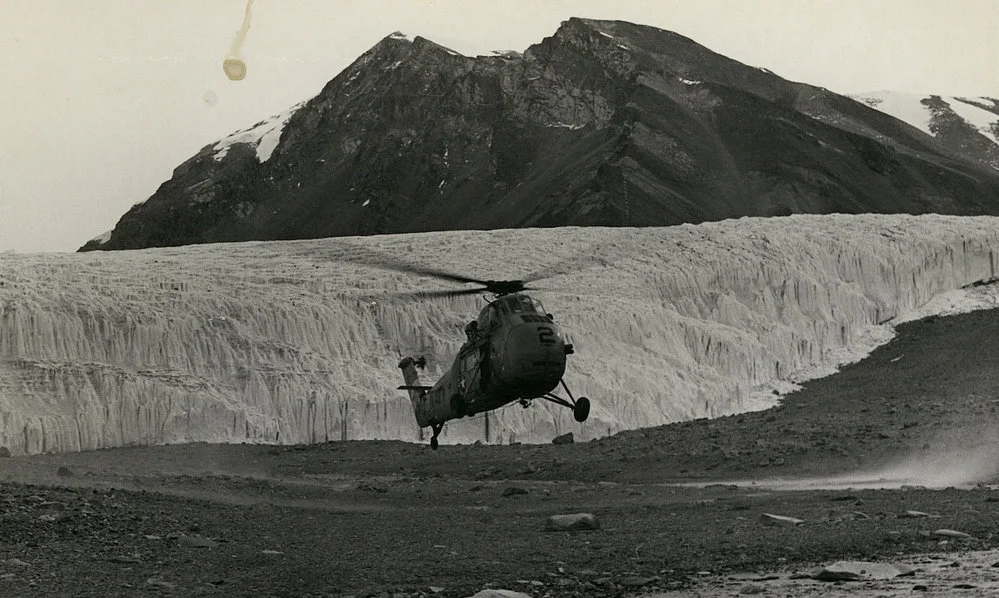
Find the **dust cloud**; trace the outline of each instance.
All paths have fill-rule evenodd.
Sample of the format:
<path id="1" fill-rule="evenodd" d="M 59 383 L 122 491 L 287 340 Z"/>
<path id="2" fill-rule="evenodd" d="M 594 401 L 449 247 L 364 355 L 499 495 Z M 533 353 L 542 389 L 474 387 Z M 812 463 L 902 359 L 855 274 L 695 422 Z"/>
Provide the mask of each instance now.
<path id="1" fill-rule="evenodd" d="M 243 22 L 234 39 L 227 56 L 223 62 L 223 69 L 227 77 L 233 81 L 239 81 L 245 78 L 247 70 L 246 63 L 242 60 L 240 50 L 251 24 L 253 0 L 248 0 L 245 11 Z"/>
<path id="2" fill-rule="evenodd" d="M 920 448 L 880 469 L 876 474 L 886 479 L 908 480 L 910 484 L 934 488 L 951 487 L 963 487 L 999 481 L 999 430 L 985 422 L 969 428 L 965 426 L 938 434 Z"/>
<path id="3" fill-rule="evenodd" d="M 849 474 L 824 477 L 782 478 L 759 480 L 734 481 L 735 484 L 775 490 L 895 489 L 910 486 L 936 489 L 952 487 L 965 488 L 999 483 L 999 430 L 984 417 L 982 423 L 956 427 L 928 436 L 923 444 L 903 455 L 888 459 L 881 465 L 865 468 Z"/>

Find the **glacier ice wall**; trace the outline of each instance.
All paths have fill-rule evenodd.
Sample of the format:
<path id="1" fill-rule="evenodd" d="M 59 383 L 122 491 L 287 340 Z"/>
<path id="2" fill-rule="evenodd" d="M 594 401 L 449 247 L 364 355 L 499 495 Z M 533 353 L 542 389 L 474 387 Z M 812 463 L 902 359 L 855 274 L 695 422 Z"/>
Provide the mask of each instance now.
<path id="1" fill-rule="evenodd" d="M 579 228 L 436 233 L 343 239 L 208 245 L 111 253 L 0 255 L 0 444 L 16 454 L 190 441 L 299 443 L 376 438 L 420 439 L 396 364 L 401 354 L 423 354 L 429 359 L 425 382 L 436 380 L 460 346 L 465 322 L 479 312 L 481 297 L 404 301 L 392 293 L 440 288 L 440 281 L 345 262 L 342 257 L 369 248 L 432 267 L 490 279 L 518 278 L 552 266 L 554 275 L 537 295 L 567 331 L 576 348 L 566 372 L 570 388 L 594 401 L 589 421 L 578 425 L 566 409 L 538 401 L 528 410 L 517 405 L 448 424 L 443 441 L 547 441 L 566 430 L 588 439 L 621 430 L 747 410 L 753 388 L 784 379 L 860 341 L 871 329 L 944 293 L 976 281 L 996 279 L 999 266 L 999 219 L 986 217 L 834 215 L 738 220 L 663 228 Z"/>

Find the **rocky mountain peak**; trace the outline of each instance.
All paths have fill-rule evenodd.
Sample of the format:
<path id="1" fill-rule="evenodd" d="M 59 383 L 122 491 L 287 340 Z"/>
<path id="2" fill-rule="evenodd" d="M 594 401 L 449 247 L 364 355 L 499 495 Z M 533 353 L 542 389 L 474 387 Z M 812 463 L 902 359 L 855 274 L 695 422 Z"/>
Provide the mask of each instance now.
<path id="1" fill-rule="evenodd" d="M 675 33 L 625 22 L 574 18 L 526 51 L 469 58 L 423 37 L 390 33 L 335 77 L 311 100 L 208 146 L 179 167 L 152 197 L 126 212 L 109 237 L 92 241 L 82 249 L 111 249 L 257 239 L 281 239 L 439 230 L 579 225 L 663 225 L 754 215 L 837 212 L 999 214 L 999 173 L 981 158 L 994 150 L 983 143 L 943 143 L 933 135 L 964 130 L 959 122 L 938 117 L 939 127 L 927 133 L 857 101 L 732 60 Z"/>

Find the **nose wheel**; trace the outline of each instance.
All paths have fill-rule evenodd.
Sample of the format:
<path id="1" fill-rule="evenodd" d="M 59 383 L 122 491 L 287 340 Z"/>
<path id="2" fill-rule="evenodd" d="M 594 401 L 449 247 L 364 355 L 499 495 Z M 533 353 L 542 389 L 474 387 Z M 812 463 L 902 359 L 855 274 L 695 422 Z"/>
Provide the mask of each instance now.
<path id="1" fill-rule="evenodd" d="M 585 422 L 588 417 L 590 409 L 590 403 L 588 397 L 581 397 L 576 400 L 572 409 L 574 418 L 579 423 Z"/>
<path id="2" fill-rule="evenodd" d="M 541 397 L 546 400 L 566 407 L 572 410 L 575 421 L 582 423 L 587 420 L 590 410 L 590 400 L 586 397 L 574 398 L 563 379 L 561 382 L 562 386 L 570 398 L 567 400 L 551 393 L 547 393 Z"/>

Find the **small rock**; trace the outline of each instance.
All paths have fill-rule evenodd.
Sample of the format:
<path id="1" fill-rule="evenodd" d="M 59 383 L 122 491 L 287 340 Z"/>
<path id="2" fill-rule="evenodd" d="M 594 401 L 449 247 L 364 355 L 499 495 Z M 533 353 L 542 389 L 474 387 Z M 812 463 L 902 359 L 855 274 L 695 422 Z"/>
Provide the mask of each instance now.
<path id="1" fill-rule="evenodd" d="M 262 549 L 262 554 L 275 555 L 280 555 L 284 554 L 283 552 L 275 550 L 269 549 L 264 549 L 263 551 Z"/>
<path id="2" fill-rule="evenodd" d="M 739 594 L 744 595 L 752 595 L 764 593 L 767 591 L 765 586 L 760 585 L 756 584 L 746 584 L 739 589 Z"/>
<path id="3" fill-rule="evenodd" d="M 588 513 L 577 513 L 575 514 L 554 515 L 547 518 L 545 526 L 545 531 L 575 531 L 596 530 L 600 527 L 598 519 L 595 515 Z"/>
<path id="4" fill-rule="evenodd" d="M 636 588 L 645 586 L 657 581 L 655 578 L 636 576 L 629 576 L 623 578 L 618 581 L 619 585 L 626 587 Z"/>
<path id="5" fill-rule="evenodd" d="M 218 542 L 211 539 L 199 536 L 193 536 L 183 535 L 178 538 L 178 543 L 182 546 L 197 548 L 216 548 L 219 546 Z"/>
<path id="6" fill-rule="evenodd" d="M 912 587 L 912 591 L 924 591 L 922 592 L 928 591 L 928 586 L 923 584 L 917 584 Z"/>
<path id="7" fill-rule="evenodd" d="M 835 522 L 853 520 L 869 520 L 870 516 L 860 511 L 855 511 L 847 512 L 833 509 L 835 510 L 829 510 L 827 520 Z"/>
<path id="8" fill-rule="evenodd" d="M 444 591 L 445 589 L 444 587 L 434 586 L 430 586 L 429 589 L 431 593 L 440 593 Z"/>
<path id="9" fill-rule="evenodd" d="M 71 477 L 75 474 L 67 467 L 63 466 L 58 468 L 57 475 L 61 477 Z"/>
<path id="10" fill-rule="evenodd" d="M 502 589 L 484 589 L 468 598 L 532 598 L 530 595 L 515 591 Z"/>
<path id="11" fill-rule="evenodd" d="M 572 431 L 564 434 L 557 436 L 552 440 L 552 444 L 557 445 L 561 445 L 570 444 L 574 443 L 574 437 Z"/>
<path id="12" fill-rule="evenodd" d="M 517 495 L 528 494 L 528 490 L 520 487 L 512 487 L 514 486 L 505 488 L 502 492 L 502 497 L 508 497 Z"/>
<path id="13" fill-rule="evenodd" d="M 6 458 L 11 457 L 11 453 L 9 449 L 5 446 L 0 446 L 0 458 Z"/>
<path id="14" fill-rule="evenodd" d="M 360 490 L 379 493 L 387 493 L 388 489 L 386 486 L 379 484 L 365 481 L 358 484 L 357 489 Z"/>
<path id="15" fill-rule="evenodd" d="M 953 588 L 958 589 L 973 589 L 978 587 L 974 585 L 966 583 L 961 583 L 954 585 Z"/>
<path id="16" fill-rule="evenodd" d="M 804 520 L 799 519 L 787 516 L 776 515 L 767 513 L 762 513 L 759 520 L 761 524 L 772 526 L 795 526 L 803 524 Z"/>
<path id="17" fill-rule="evenodd" d="M 145 583 L 146 585 L 168 589 L 172 589 L 176 588 L 176 584 L 167 581 L 156 577 L 152 577 L 147 579 Z"/>
<path id="18" fill-rule="evenodd" d="M 898 515 L 899 518 L 927 518 L 931 517 L 930 514 L 924 512 L 911 510 L 908 510 Z"/>
<path id="19" fill-rule="evenodd" d="M 874 562 L 852 561 L 840 561 L 828 566 L 815 569 L 811 572 L 810 578 L 822 581 L 850 581 L 875 579 L 886 580 L 913 574 L 914 569 L 904 565 L 896 565 Z"/>
<path id="20" fill-rule="evenodd" d="M 27 567 L 31 565 L 29 563 L 17 558 L 10 558 L 3 562 L 9 565 L 21 567 Z"/>
<path id="21" fill-rule="evenodd" d="M 966 533 L 954 530 L 948 529 L 939 529 L 932 532 L 932 536 L 944 537 L 948 538 L 961 539 L 970 539 L 973 537 Z"/>
<path id="22" fill-rule="evenodd" d="M 824 567 L 820 567 L 811 571 L 807 577 L 815 580 L 822 581 L 838 582 L 843 581 L 857 581 L 863 578 L 857 572 L 847 571 L 841 571 Z"/>

